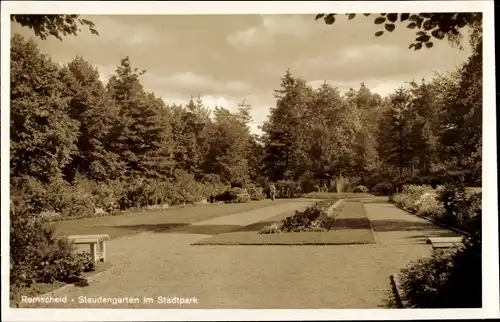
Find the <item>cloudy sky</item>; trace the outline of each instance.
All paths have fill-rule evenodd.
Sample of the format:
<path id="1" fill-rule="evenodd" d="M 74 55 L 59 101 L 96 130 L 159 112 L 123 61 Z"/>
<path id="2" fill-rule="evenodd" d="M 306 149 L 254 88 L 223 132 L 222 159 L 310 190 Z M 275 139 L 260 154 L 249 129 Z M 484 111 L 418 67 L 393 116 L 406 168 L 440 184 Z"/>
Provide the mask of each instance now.
<path id="1" fill-rule="evenodd" d="M 155 16 L 93 15 L 83 17 L 94 22 L 100 35 L 96 36 L 85 30 L 78 37 L 68 36 L 61 41 L 52 38 L 45 40 L 35 39 L 43 52 L 50 54 L 55 61 L 65 64 L 79 54 L 92 63 L 100 70 L 103 82 L 107 80 L 122 57 L 129 56 L 134 67 L 148 70 L 141 78 L 146 90 L 154 92 L 168 103 L 186 103 L 192 95 L 200 95 L 207 106 L 219 105 L 233 110 L 244 98 L 252 107 L 253 131 L 258 132 L 257 127 L 267 116 L 270 107 L 274 105 L 273 90 L 278 87 L 286 69 L 290 68 L 293 74 L 303 77 L 315 87 L 325 80 L 343 91 L 359 86 L 362 81 L 373 91 L 384 95 L 408 81 L 432 77 L 434 72 L 452 70 L 470 55 L 466 40 L 462 51 L 452 47 L 445 41 L 438 42 L 432 50 L 410 51 L 408 46 L 414 38 L 414 32 L 399 25 L 393 33 L 377 38 L 373 34 L 381 28 L 373 23 L 373 18 L 359 15 L 350 22 L 345 15 L 339 16 L 335 24 L 330 26 L 314 19 L 314 15 L 161 15 Z M 30 30 L 13 24 L 10 31 L 28 37 L 34 36 Z"/>

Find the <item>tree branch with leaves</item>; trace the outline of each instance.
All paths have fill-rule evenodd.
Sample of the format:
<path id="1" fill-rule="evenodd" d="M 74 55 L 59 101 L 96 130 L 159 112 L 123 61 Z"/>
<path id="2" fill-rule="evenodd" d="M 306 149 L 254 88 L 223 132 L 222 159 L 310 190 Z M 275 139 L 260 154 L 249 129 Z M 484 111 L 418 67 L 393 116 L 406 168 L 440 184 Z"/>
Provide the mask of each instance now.
<path id="1" fill-rule="evenodd" d="M 95 28 L 95 24 L 88 20 L 82 18 L 78 15 L 72 14 L 74 15 L 11 15 L 10 19 L 24 27 L 28 27 L 34 31 L 35 35 L 39 37 L 43 40 L 47 39 L 50 35 L 62 41 L 62 36 L 72 35 L 76 36 L 78 32 L 81 32 L 80 26 L 87 26 L 90 32 L 95 35 L 99 35 L 98 31 Z"/>
<path id="2" fill-rule="evenodd" d="M 376 14 L 364 13 L 363 16 L 375 16 L 374 20 L 374 24 L 383 26 L 383 30 L 375 32 L 376 37 L 382 36 L 386 31 L 390 33 L 394 31 L 398 23 L 406 22 L 406 27 L 416 31 L 416 36 L 413 42 L 409 45 L 409 49 L 419 50 L 423 48 L 432 48 L 434 44 L 433 40 L 441 40 L 446 37 L 451 44 L 460 46 L 460 42 L 463 37 L 461 30 L 466 27 L 477 27 L 477 25 L 482 23 L 482 13 L 476 13 L 461 12 L 457 13 L 384 13 Z M 331 25 L 335 23 L 337 14 L 332 13 L 328 14 L 317 14 L 315 20 L 323 19 L 326 24 Z M 357 14 L 353 13 L 347 13 L 348 19 L 351 20 L 355 18 Z"/>

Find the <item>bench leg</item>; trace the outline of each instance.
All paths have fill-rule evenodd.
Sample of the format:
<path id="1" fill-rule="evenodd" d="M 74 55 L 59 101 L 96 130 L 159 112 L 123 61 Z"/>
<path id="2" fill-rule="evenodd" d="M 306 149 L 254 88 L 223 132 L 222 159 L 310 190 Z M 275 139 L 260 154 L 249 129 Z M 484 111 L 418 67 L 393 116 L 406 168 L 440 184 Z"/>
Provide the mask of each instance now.
<path id="1" fill-rule="evenodd" d="M 97 244 L 96 243 L 92 243 L 91 245 L 90 243 L 90 253 L 91 257 L 95 264 L 95 262 L 97 262 L 96 254 L 97 256 L 96 248 Z"/>
<path id="2" fill-rule="evenodd" d="M 100 261 L 105 262 L 106 260 L 106 248 L 105 241 L 101 241 L 100 244 L 100 250 L 101 254 Z"/>

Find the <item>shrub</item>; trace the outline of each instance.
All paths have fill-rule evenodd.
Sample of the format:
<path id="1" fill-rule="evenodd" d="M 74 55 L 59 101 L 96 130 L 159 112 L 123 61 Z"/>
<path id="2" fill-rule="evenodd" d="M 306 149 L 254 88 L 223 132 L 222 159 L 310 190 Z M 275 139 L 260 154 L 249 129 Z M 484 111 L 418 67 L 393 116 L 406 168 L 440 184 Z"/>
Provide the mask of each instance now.
<path id="1" fill-rule="evenodd" d="M 401 271 L 401 284 L 402 290 L 409 303 L 410 307 L 417 308 L 478 308 L 482 306 L 482 275 L 481 252 L 481 245 L 480 241 L 466 241 L 464 247 L 454 251 L 434 251 L 430 258 L 422 259 L 411 264 Z"/>
<path id="2" fill-rule="evenodd" d="M 231 188 L 246 188 L 246 184 L 245 181 L 241 180 L 233 180 L 231 183 Z"/>
<path id="3" fill-rule="evenodd" d="M 385 182 L 380 182 L 378 183 L 370 189 L 370 191 L 373 195 L 378 196 L 385 196 L 393 194 L 395 191 L 395 185 L 387 181 L 383 181 Z"/>
<path id="4" fill-rule="evenodd" d="M 146 206 L 147 193 L 145 188 L 144 179 L 140 178 L 131 178 L 125 183 L 125 187 L 120 196 L 117 202 L 119 209 L 123 210 L 136 207 Z"/>
<path id="5" fill-rule="evenodd" d="M 216 195 L 214 199 L 215 201 L 220 202 L 230 203 L 235 201 L 237 197 L 237 195 L 234 191 L 228 190 Z"/>
<path id="6" fill-rule="evenodd" d="M 318 191 L 318 189 L 316 189 L 314 180 L 310 178 L 310 176 L 309 174 L 305 174 L 299 178 L 299 183 L 302 193 L 308 193 L 316 191 Z"/>
<path id="7" fill-rule="evenodd" d="M 352 192 L 355 193 L 368 193 L 369 191 L 370 190 L 366 187 L 362 185 L 359 185 L 355 187 Z"/>
<path id="8" fill-rule="evenodd" d="M 39 270 L 37 281 L 43 283 L 65 282 L 69 283 L 78 279 L 81 273 L 95 270 L 95 265 L 91 259 L 90 254 L 86 253 L 74 253 L 71 247 L 70 251 L 72 252 L 65 255 L 66 250 L 64 248 L 69 243 L 59 239 L 60 248 L 52 253 L 49 259 L 44 259 L 38 267 L 34 267 Z"/>
<path id="9" fill-rule="evenodd" d="M 174 174 L 174 179 L 172 183 L 176 188 L 182 199 L 179 203 L 192 204 L 207 198 L 211 193 L 202 183 L 196 181 L 194 175 L 191 174 L 183 170 L 177 170 Z"/>
<path id="10" fill-rule="evenodd" d="M 20 205 L 22 202 L 22 209 L 30 213 L 36 214 L 47 210 L 47 196 L 46 198 L 47 193 L 46 189 L 42 183 L 34 178 L 27 176 L 22 176 L 24 177 L 12 178 L 11 185 L 11 198 L 14 204 Z"/>
<path id="11" fill-rule="evenodd" d="M 247 186 L 247 190 L 250 196 L 250 199 L 253 200 L 261 200 L 266 198 L 266 196 L 263 191 L 263 187 L 259 187 L 253 184 L 248 184 Z"/>
<path id="12" fill-rule="evenodd" d="M 251 200 L 251 196 L 250 195 L 247 191 L 246 189 L 240 188 L 235 187 L 230 190 L 236 195 L 234 202 L 241 203 L 249 202 Z"/>
<path id="13" fill-rule="evenodd" d="M 441 187 L 438 191 L 438 196 L 437 198 L 443 205 L 447 214 L 442 219 L 448 223 L 457 226 L 469 232 L 474 235 L 480 235 L 481 231 L 482 207 L 481 203 L 482 199 L 482 192 L 468 193 L 463 185 L 458 184 L 448 184 Z"/>
<path id="14" fill-rule="evenodd" d="M 88 256 L 80 255 L 74 253 L 73 245 L 65 239 L 55 237 L 53 227 L 45 220 L 41 217 L 36 215 L 31 215 L 22 204 L 13 202 L 11 209 L 10 242 L 10 283 L 14 286 L 13 290 L 20 287 L 25 287 L 37 282 L 49 283 L 57 281 L 66 283 L 71 282 L 85 270 L 93 267 Z"/>
<path id="15" fill-rule="evenodd" d="M 418 201 L 416 213 L 422 216 L 434 217 L 436 219 L 442 218 L 446 212 L 441 202 L 437 200 L 435 193 L 425 193 Z"/>
<path id="16" fill-rule="evenodd" d="M 439 189 L 438 200 L 442 202 L 445 208 L 447 213 L 451 214 L 458 218 L 460 217 L 461 209 L 467 204 L 465 187 L 463 185 L 447 184 Z"/>
<path id="17" fill-rule="evenodd" d="M 302 193 L 302 189 L 301 188 L 300 183 L 292 181 L 293 180 L 280 180 L 275 183 L 276 191 L 276 197 L 279 198 L 295 198 L 300 197 Z"/>
<path id="18" fill-rule="evenodd" d="M 93 216 L 95 211 L 94 201 L 87 185 L 71 184 L 61 179 L 56 179 L 44 185 L 35 179 L 30 177 L 22 177 L 13 180 L 12 189 L 12 199 L 17 202 L 23 199 L 23 206 L 27 212 L 34 214 L 45 212 L 59 213 L 61 218 L 79 218 Z"/>
<path id="19" fill-rule="evenodd" d="M 123 190 L 123 186 L 118 182 L 109 182 L 108 184 L 104 183 L 94 183 L 91 189 L 91 193 L 93 197 L 96 208 L 102 208 L 108 211 L 113 211 L 117 201 L 117 196 L 119 196 Z"/>

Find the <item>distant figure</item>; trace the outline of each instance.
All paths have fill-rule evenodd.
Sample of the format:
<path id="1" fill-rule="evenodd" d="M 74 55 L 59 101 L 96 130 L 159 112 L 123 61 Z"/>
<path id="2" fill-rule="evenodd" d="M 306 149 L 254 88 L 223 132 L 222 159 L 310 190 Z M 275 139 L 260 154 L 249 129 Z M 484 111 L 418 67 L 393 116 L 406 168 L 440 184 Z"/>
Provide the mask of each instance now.
<path id="1" fill-rule="evenodd" d="M 276 188 L 274 184 L 271 184 L 270 187 L 270 195 L 272 200 L 274 201 L 275 199 L 276 192 Z"/>

